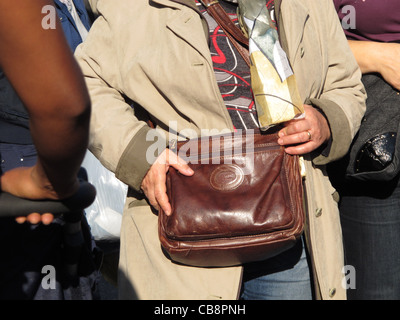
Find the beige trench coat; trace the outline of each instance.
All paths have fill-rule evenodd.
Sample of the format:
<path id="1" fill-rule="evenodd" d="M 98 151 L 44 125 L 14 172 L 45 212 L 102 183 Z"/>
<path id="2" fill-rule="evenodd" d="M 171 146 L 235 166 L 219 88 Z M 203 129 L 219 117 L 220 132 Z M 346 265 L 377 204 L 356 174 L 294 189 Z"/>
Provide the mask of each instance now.
<path id="1" fill-rule="evenodd" d="M 140 184 L 150 165 L 146 158 L 146 151 L 157 143 L 163 148 L 173 136 L 170 127 L 188 137 L 200 133 L 200 129 L 232 130 L 232 124 L 215 80 L 203 19 L 193 7 L 193 0 L 112 0 L 97 0 L 97 9 L 100 16 L 95 22 L 86 41 L 76 50 L 76 56 L 83 70 L 92 100 L 92 113 L 90 149 L 107 168 L 115 172 L 117 177 L 130 186 L 122 223 L 119 289 L 122 298 L 157 299 L 236 299 L 240 290 L 242 267 L 218 268 L 195 268 L 174 264 L 163 255 L 157 235 L 157 215 L 153 213 L 140 192 Z M 278 15 L 282 45 L 286 49 L 297 78 L 300 92 L 305 102 L 313 104 L 325 114 L 331 127 L 332 143 L 327 155 L 315 154 L 305 156 L 307 173 L 305 181 L 307 214 L 308 213 L 306 236 L 311 253 L 318 294 L 322 299 L 346 299 L 343 283 L 343 251 L 337 204 L 333 197 L 334 191 L 326 174 L 324 164 L 344 156 L 363 116 L 365 96 L 360 79 L 361 75 L 344 36 L 331 0 L 283 0 Z M 155 140 L 147 134 L 155 132 L 146 125 L 143 109 L 149 113 L 160 131 L 166 134 Z"/>

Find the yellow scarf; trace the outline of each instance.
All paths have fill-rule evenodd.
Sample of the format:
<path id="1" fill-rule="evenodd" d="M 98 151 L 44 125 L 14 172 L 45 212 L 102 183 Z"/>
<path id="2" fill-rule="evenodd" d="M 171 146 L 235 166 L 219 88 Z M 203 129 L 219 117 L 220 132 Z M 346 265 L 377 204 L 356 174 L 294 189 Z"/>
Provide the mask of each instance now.
<path id="1" fill-rule="evenodd" d="M 251 82 L 261 130 L 266 130 L 273 126 L 287 121 L 304 116 L 304 110 L 302 101 L 299 94 L 296 79 L 284 50 L 280 46 L 278 33 L 271 18 L 270 13 L 266 6 L 266 0 L 238 0 L 239 5 L 238 12 L 239 21 L 244 32 L 248 35 L 249 41 L 249 49 L 251 64 L 250 68 L 251 72 Z"/>

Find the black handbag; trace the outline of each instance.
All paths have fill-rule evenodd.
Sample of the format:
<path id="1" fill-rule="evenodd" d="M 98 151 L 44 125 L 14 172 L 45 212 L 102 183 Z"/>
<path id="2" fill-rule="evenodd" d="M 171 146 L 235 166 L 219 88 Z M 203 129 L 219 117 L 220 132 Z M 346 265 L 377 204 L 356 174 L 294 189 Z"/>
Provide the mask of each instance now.
<path id="1" fill-rule="evenodd" d="M 349 162 L 346 171 L 346 175 L 348 178 L 365 181 L 390 181 L 398 175 L 400 170 L 400 156 L 399 152 L 400 144 L 399 134 L 400 122 L 400 94 L 391 86 L 378 74 L 367 74 L 362 77 L 362 81 L 365 87 L 368 97 L 366 103 L 366 112 L 364 116 L 358 133 L 354 139 L 350 149 L 349 158 Z"/>

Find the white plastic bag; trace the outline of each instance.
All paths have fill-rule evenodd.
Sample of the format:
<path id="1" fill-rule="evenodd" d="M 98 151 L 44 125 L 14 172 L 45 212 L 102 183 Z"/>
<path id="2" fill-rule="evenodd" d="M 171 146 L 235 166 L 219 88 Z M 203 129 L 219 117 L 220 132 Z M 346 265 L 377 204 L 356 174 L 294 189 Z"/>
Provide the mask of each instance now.
<path id="1" fill-rule="evenodd" d="M 82 166 L 86 169 L 88 177 L 88 181 L 95 186 L 97 193 L 96 199 L 91 206 L 85 209 L 86 217 L 91 228 L 91 232 L 95 240 L 119 240 L 123 209 L 126 197 L 128 186 L 116 178 L 114 173 L 105 168 L 95 156 L 89 151 L 87 151 Z"/>

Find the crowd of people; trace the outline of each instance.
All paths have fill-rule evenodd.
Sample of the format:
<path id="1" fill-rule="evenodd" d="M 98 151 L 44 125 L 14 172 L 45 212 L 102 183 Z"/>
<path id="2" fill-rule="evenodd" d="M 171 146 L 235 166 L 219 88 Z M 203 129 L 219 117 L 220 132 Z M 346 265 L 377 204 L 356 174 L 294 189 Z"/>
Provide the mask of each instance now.
<path id="1" fill-rule="evenodd" d="M 377 89 L 367 82 L 367 75 L 377 75 L 395 92 L 400 90 L 400 6 L 396 0 L 372 1 L 335 0 L 221 0 L 219 4 L 241 31 L 248 20 L 244 9 L 263 8 L 254 21 L 267 21 L 268 28 L 276 30 L 278 47 L 294 73 L 304 109 L 303 116 L 280 124 L 278 142 L 288 154 L 302 156 L 306 173 L 303 181 L 306 224 L 303 235 L 292 248 L 269 259 L 236 266 L 212 268 L 193 267 L 173 262 L 162 250 L 158 236 L 158 210 L 170 213 L 171 208 L 166 191 L 166 174 L 170 166 L 189 178 L 193 173 L 189 165 L 168 148 L 170 140 L 194 138 L 206 130 L 216 132 L 260 129 L 257 106 L 253 93 L 250 68 L 237 48 L 208 10 L 215 2 L 195 0 L 62 0 L 29 2 L 0 0 L 0 123 L 1 189 L 17 196 L 32 199 L 65 199 L 76 192 L 82 172 L 81 165 L 87 148 L 128 187 L 121 227 L 117 286 L 120 299 L 160 300 L 199 299 L 285 300 L 400 299 L 400 251 L 396 243 L 400 236 L 398 175 L 378 185 L 372 177 L 367 182 L 347 173 L 356 139 Z M 57 291 L 42 287 L 43 266 L 52 265 L 62 270 L 63 217 L 52 217 L 51 213 L 41 215 L 34 213 L 18 218 L 1 218 L 0 231 L 2 258 L 0 265 L 0 299 L 96 299 L 100 270 L 97 256 L 101 254 L 90 234 L 90 228 L 84 215 L 80 220 L 85 237 L 85 256 L 81 258 L 78 283 L 70 284 L 62 272 L 57 273 Z M 54 28 L 43 28 L 43 8 L 49 5 L 56 9 L 57 17 Z M 159 139 L 156 161 L 149 161 L 148 151 L 154 143 L 154 131 Z M 347 283 L 345 269 L 354 272 Z"/>

